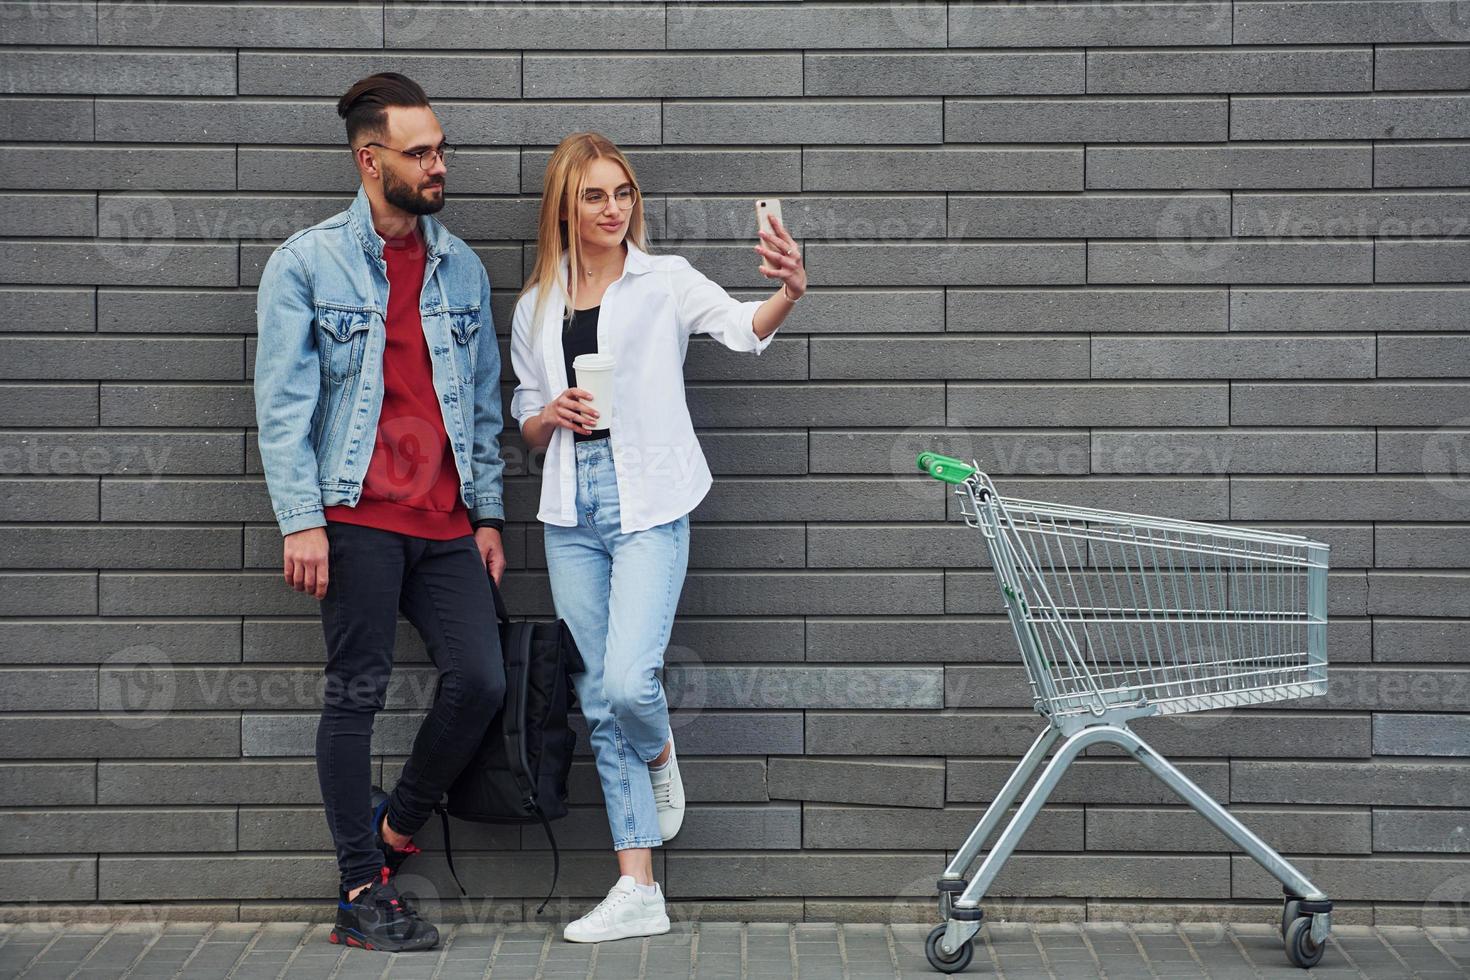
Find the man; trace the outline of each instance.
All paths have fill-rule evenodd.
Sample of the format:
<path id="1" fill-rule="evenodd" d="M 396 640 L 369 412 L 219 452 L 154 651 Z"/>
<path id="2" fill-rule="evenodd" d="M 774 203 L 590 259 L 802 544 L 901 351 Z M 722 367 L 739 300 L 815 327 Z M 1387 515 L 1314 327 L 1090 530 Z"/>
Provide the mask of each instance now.
<path id="1" fill-rule="evenodd" d="M 362 78 L 337 103 L 362 182 L 349 209 L 291 236 L 269 256 L 259 288 L 255 394 L 261 456 L 273 509 L 284 539 L 284 579 L 319 600 L 327 651 L 325 696 L 316 741 L 318 776 L 341 879 L 332 943 L 390 951 L 432 948 L 439 935 L 396 890 L 391 877 L 415 848 L 410 839 L 475 752 L 504 695 L 505 681 L 491 586 L 504 573 L 500 366 L 486 271 L 473 251 L 430 216 L 443 208 L 449 149 L 422 87 L 398 73 Z M 397 613 L 401 610 L 422 636 L 439 675 L 435 698 L 391 795 L 371 786 L 371 732 L 390 677 Z"/>

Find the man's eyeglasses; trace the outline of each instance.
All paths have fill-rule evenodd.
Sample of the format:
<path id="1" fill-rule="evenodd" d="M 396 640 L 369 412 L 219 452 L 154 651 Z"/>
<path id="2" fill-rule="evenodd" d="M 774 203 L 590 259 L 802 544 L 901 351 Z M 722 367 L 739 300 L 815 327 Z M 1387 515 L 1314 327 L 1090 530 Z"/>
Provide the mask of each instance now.
<path id="1" fill-rule="evenodd" d="M 632 208 L 637 199 L 637 190 L 631 186 L 625 186 L 617 189 L 614 195 L 614 199 L 619 209 L 626 211 Z M 583 205 L 590 211 L 603 209 L 607 201 L 607 194 L 599 188 L 583 192 L 582 199 Z"/>
<path id="2" fill-rule="evenodd" d="M 446 142 L 436 147 L 413 151 L 406 151 L 391 147 L 375 142 L 367 142 L 364 146 L 375 146 L 394 151 L 403 155 L 412 157 L 417 160 L 420 168 L 425 171 L 432 169 L 436 160 L 442 159 L 447 167 L 454 154 L 454 148 Z"/>

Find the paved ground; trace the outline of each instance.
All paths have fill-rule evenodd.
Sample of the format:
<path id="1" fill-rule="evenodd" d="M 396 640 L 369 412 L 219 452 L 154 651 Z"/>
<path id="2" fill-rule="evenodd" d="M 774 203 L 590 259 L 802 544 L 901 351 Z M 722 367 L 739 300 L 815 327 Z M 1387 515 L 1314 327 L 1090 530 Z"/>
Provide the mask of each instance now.
<path id="1" fill-rule="evenodd" d="M 0 977 L 65 978 L 262 978 L 390 977 L 395 978 L 669 978 L 799 977 L 805 980 L 932 977 L 922 950 L 928 926 L 884 925 L 677 923 L 670 934 L 645 941 L 629 940 L 592 947 L 564 943 L 547 925 L 465 925 L 444 927 L 445 941 L 435 951 L 413 954 L 384 954 L 344 949 L 325 942 L 326 925 L 299 923 L 179 923 L 0 925 Z M 983 942 L 965 975 L 1014 978 L 1171 977 L 1302 977 L 1302 973 L 1286 964 L 1279 939 L 1269 926 L 991 925 L 982 932 Z M 1456 978 L 1470 975 L 1470 928 L 1341 927 L 1312 978 Z"/>

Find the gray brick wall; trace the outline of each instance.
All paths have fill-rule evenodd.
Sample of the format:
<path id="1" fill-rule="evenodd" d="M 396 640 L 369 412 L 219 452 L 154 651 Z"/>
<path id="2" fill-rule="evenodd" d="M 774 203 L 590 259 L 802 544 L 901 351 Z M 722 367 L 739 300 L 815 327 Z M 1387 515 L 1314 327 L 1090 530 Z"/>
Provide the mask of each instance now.
<path id="1" fill-rule="evenodd" d="M 780 195 L 815 285 L 760 360 L 696 341 L 686 365 L 689 399 L 718 484 L 699 509 L 668 674 L 692 806 L 683 833 L 655 862 L 681 915 L 751 918 L 929 918 L 932 883 L 1038 727 L 976 538 L 940 487 L 912 469 L 922 448 L 978 458 L 1005 493 L 1301 531 L 1332 544 L 1330 693 L 1311 702 L 1139 724 L 1139 729 L 1336 897 L 1342 922 L 1409 923 L 1453 917 L 1470 875 L 1470 20 L 1457 0 L 1086 3 L 801 2 L 157 4 L 23 0 L 0 7 L 0 855 L 10 919 L 145 907 L 146 914 L 252 918 L 325 914 L 335 877 L 310 754 L 323 652 L 313 601 L 285 589 L 253 431 L 254 285 L 274 243 L 345 205 L 356 185 L 332 102 L 355 77 L 390 68 L 419 77 L 459 146 L 445 221 L 477 249 L 491 273 L 502 336 L 527 262 L 548 148 L 573 129 L 598 129 L 625 147 L 641 174 L 657 250 L 683 254 L 742 299 L 766 294 L 748 248 L 753 196 Z M 1273 919 L 1276 885 L 1130 762 L 1101 751 L 1077 764 L 994 888 L 993 916 Z M 521 917 L 544 886 L 551 856 L 539 829 L 460 826 L 462 901 L 447 878 L 437 826 L 426 827 L 417 891 L 444 896 L 443 918 Z M 551 614 L 532 466 L 508 432 L 508 596 L 518 614 Z M 599 896 L 613 873 L 597 783 L 585 755 L 576 767 L 561 894 Z M 375 776 L 394 779 L 433 686 L 422 644 L 405 624 L 394 683 L 376 734 Z"/>

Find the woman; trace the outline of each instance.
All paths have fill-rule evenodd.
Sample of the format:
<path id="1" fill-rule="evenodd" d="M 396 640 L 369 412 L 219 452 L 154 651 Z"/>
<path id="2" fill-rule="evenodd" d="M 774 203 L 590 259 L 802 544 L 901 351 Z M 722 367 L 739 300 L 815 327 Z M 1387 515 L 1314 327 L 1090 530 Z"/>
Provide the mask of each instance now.
<path id="1" fill-rule="evenodd" d="M 646 252 L 643 201 L 633 168 L 615 145 L 597 133 L 576 133 L 563 140 L 547 162 L 535 265 L 515 309 L 510 355 L 519 382 L 510 405 L 529 451 L 546 448 L 539 512 L 554 603 L 581 650 L 588 669 L 572 678 L 588 725 L 620 873 L 606 900 L 564 929 L 565 939 L 585 943 L 668 931 L 663 893 L 652 877 L 652 849 L 675 835 L 683 821 L 684 797 L 660 671 L 688 561 L 689 513 L 708 492 L 712 477 L 693 431 L 684 393 L 682 367 L 688 339 L 694 333 L 712 334 L 731 349 L 760 353 L 806 288 L 806 276 L 797 244 L 778 221 L 757 246 L 763 276 L 781 280 L 781 290 L 764 301 L 738 302 L 681 257 Z M 594 404 L 588 391 L 575 385 L 572 357 L 593 351 L 614 357 L 611 406 Z M 611 408 L 611 425 L 603 428 L 598 418 Z"/>

